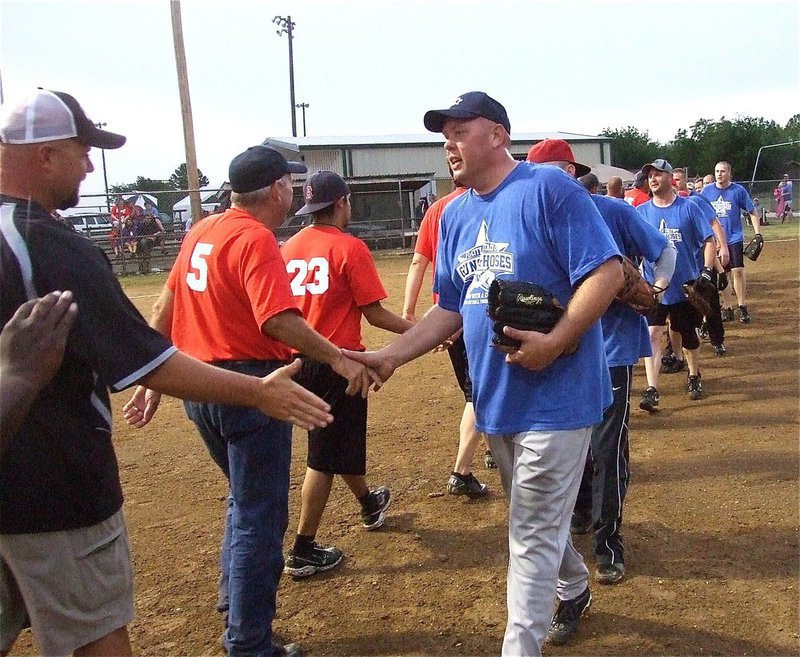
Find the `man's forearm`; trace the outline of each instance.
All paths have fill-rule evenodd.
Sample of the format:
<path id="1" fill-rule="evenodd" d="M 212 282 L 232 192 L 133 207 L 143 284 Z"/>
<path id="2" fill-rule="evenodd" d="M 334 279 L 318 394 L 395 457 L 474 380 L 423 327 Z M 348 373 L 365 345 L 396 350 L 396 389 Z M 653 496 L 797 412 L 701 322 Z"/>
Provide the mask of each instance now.
<path id="1" fill-rule="evenodd" d="M 290 311 L 284 311 L 266 321 L 262 328 L 263 333 L 292 347 L 302 354 L 331 365 L 342 356 L 340 349 L 312 329 L 301 316 Z"/>
<path id="2" fill-rule="evenodd" d="M 140 384 L 154 391 L 181 399 L 203 402 L 215 402 L 223 404 L 246 406 L 256 406 L 258 401 L 258 378 L 222 369 L 195 359 L 181 352 L 177 351 L 161 365 L 140 380 Z"/>
<path id="3" fill-rule="evenodd" d="M 385 357 L 391 360 L 395 367 L 402 365 L 430 351 L 451 336 L 461 327 L 462 319 L 459 313 L 446 310 L 435 304 L 419 322 L 391 343 L 381 351 Z"/>
<path id="4" fill-rule="evenodd" d="M 20 428 L 39 390 L 30 386 L 30 382 L 24 377 L 19 377 L 3 372 L 0 376 L 0 460 L 1 462 L 6 450 L 14 436 Z"/>
<path id="5" fill-rule="evenodd" d="M 605 262 L 590 273 L 578 287 L 568 305 L 563 317 L 554 328 L 552 337 L 565 347 L 576 343 L 591 325 L 601 317 L 615 297 L 623 281 L 622 265 L 617 257 Z"/>
<path id="6" fill-rule="evenodd" d="M 419 254 L 415 254 L 412 260 L 407 276 L 404 295 L 403 314 L 406 317 L 415 315 L 419 295 L 422 285 L 429 260 L 425 257 Z"/>

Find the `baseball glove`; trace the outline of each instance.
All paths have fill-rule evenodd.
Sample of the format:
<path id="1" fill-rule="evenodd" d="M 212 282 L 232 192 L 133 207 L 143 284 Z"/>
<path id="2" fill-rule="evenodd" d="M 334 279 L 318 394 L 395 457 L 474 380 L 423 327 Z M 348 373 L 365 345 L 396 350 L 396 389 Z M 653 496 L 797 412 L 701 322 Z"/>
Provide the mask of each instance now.
<path id="1" fill-rule="evenodd" d="M 764 241 L 761 234 L 756 234 L 744 249 L 744 256 L 752 261 L 756 261 L 760 255 L 763 248 Z"/>
<path id="2" fill-rule="evenodd" d="M 508 337 L 502 332 L 505 325 L 521 330 L 549 333 L 563 315 L 564 310 L 556 298 L 537 284 L 523 281 L 508 281 L 494 278 L 489 287 L 487 313 L 493 321 L 494 335 L 492 339 L 492 346 L 506 352 L 516 351 L 522 345 L 519 341 Z M 577 347 L 576 345 L 565 353 L 573 353 Z"/>
<path id="3" fill-rule="evenodd" d="M 656 290 L 643 278 L 638 268 L 628 257 L 623 256 L 622 260 L 624 281 L 616 297 L 618 301 L 629 304 L 636 312 L 642 315 L 647 315 L 657 304 Z"/>
<path id="4" fill-rule="evenodd" d="M 706 278 L 701 275 L 696 280 L 688 281 L 683 284 L 683 290 L 687 297 L 689 302 L 701 317 L 709 317 L 712 313 L 712 302 L 713 296 L 718 294 L 715 286 Z"/>

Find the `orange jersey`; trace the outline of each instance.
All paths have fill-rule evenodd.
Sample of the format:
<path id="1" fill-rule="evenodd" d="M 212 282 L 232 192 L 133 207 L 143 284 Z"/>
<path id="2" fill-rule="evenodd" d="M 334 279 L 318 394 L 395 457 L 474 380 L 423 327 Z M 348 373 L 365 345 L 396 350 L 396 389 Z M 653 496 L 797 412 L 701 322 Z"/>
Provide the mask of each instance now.
<path id="1" fill-rule="evenodd" d="M 650 196 L 646 193 L 637 188 L 633 188 L 624 192 L 624 200 L 633 206 L 636 207 L 650 200 Z"/>
<path id="2" fill-rule="evenodd" d="M 200 221 L 185 237 L 178 256 L 167 281 L 167 286 L 174 294 L 174 308 L 171 331 L 172 343 L 186 353 L 205 362 L 221 360 L 291 360 L 291 350 L 288 346 L 263 334 L 260 329 L 266 321 L 285 310 L 300 314 L 290 290 L 279 248 L 272 232 L 248 212 L 235 208 Z"/>
<path id="3" fill-rule="evenodd" d="M 387 295 L 379 277 L 372 255 L 364 242 L 334 226 L 313 224 L 304 228 L 284 244 L 281 249 L 294 298 L 309 325 L 338 347 L 363 351 L 361 332 L 362 307 L 384 299 Z"/>
<path id="4" fill-rule="evenodd" d="M 460 187 L 433 203 L 426 212 L 419 226 L 417 240 L 415 247 L 415 252 L 427 258 L 431 263 L 433 276 L 435 277 L 436 254 L 438 246 L 439 228 L 440 220 L 445 208 L 450 201 L 467 191 L 466 188 Z M 434 292 L 434 303 L 437 303 L 437 296 Z"/>

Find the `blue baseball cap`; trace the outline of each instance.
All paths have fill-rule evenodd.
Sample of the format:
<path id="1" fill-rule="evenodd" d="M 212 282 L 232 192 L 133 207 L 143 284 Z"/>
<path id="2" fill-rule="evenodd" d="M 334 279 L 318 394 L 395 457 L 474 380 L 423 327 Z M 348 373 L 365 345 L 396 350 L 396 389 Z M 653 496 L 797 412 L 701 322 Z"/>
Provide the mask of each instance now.
<path id="1" fill-rule="evenodd" d="M 444 124 L 448 119 L 473 119 L 482 117 L 499 124 L 510 134 L 510 122 L 505 108 L 497 101 L 484 92 L 472 91 L 460 95 L 448 109 L 436 110 L 429 110 L 424 116 L 424 124 L 426 129 L 432 132 L 442 132 Z"/>

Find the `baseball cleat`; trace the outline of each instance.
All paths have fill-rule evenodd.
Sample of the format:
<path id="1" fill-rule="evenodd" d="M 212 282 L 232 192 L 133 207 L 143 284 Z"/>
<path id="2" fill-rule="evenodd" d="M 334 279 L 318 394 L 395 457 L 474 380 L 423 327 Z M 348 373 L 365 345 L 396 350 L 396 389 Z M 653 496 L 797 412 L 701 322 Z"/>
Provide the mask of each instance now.
<path id="1" fill-rule="evenodd" d="M 389 489 L 385 487 L 380 487 L 370 491 L 369 495 L 366 502 L 362 504 L 362 509 L 361 516 L 364 528 L 370 531 L 377 529 L 383 525 L 385 521 L 385 512 L 391 504 L 391 493 Z"/>
<path id="2" fill-rule="evenodd" d="M 689 374 L 687 384 L 688 395 L 691 400 L 700 400 L 703 396 L 703 388 L 700 374 L 694 376 Z"/>
<path id="3" fill-rule="evenodd" d="M 552 619 L 550 628 L 547 635 L 547 640 L 554 645 L 564 645 L 570 641 L 576 633 L 581 616 L 587 613 L 590 607 L 592 599 L 588 586 L 582 594 L 570 600 L 561 600 Z"/>
<path id="4" fill-rule="evenodd" d="M 658 411 L 659 398 L 659 394 L 656 388 L 650 385 L 645 391 L 639 404 L 640 409 L 647 411 L 651 413 Z"/>
<path id="5" fill-rule="evenodd" d="M 619 583 L 623 580 L 625 572 L 625 567 L 623 563 L 610 563 L 606 564 L 602 564 L 597 566 L 595 574 L 597 582 L 604 585 L 611 585 Z"/>
<path id="6" fill-rule="evenodd" d="M 751 319 L 746 306 L 740 304 L 739 308 L 740 322 L 744 324 L 750 323 Z"/>
<path id="7" fill-rule="evenodd" d="M 319 572 L 323 572 L 331 569 L 335 567 L 342 561 L 343 555 L 342 551 L 335 547 L 323 547 L 314 542 L 308 553 L 300 554 L 292 551 L 287 555 L 285 563 L 284 572 L 296 578 L 302 578 L 311 576 Z"/>
<path id="8" fill-rule="evenodd" d="M 471 498 L 477 498 L 484 497 L 488 492 L 488 487 L 480 482 L 473 474 L 463 475 L 453 472 L 448 481 L 447 488 L 447 492 L 452 495 L 465 495 Z"/>

